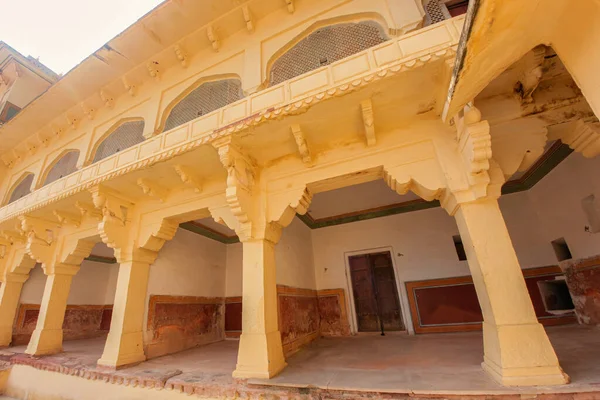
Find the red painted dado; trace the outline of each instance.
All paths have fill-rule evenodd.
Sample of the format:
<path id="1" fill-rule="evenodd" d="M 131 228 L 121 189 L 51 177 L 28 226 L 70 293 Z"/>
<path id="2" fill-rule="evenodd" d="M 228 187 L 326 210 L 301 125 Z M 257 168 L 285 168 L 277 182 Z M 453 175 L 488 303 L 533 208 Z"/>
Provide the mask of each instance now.
<path id="1" fill-rule="evenodd" d="M 71 340 L 97 337 L 106 334 L 110 327 L 110 322 L 112 314 L 112 305 L 68 305 L 65 314 L 63 325 L 63 334 L 65 340 Z M 16 323 L 13 330 L 12 345 L 22 345 L 27 344 L 36 326 L 39 314 L 40 304 L 20 304 Z"/>
<path id="2" fill-rule="evenodd" d="M 590 258 L 564 261 L 560 265 L 564 271 L 568 287 L 574 304 L 577 317 L 579 323 L 589 325 L 600 325 L 600 256 L 596 256 Z"/>
<path id="3" fill-rule="evenodd" d="M 216 342 L 224 339 L 224 329 L 225 299 L 221 297 L 204 297 L 186 296 L 152 295 L 149 300 L 147 329 L 150 342 L 146 344 L 146 354 L 148 358 L 152 358 L 180 351 L 200 345 Z"/>
<path id="4" fill-rule="evenodd" d="M 320 336 L 345 336 L 350 335 L 350 329 L 346 311 L 346 305 L 344 289 L 330 289 L 318 291 L 309 289 L 303 289 L 279 285 L 277 289 L 278 295 L 279 329 L 281 333 L 285 355 L 292 354 L 302 346 Z M 226 299 L 225 328 L 227 337 L 240 337 L 242 326 L 242 297 L 229 297 Z"/>
<path id="5" fill-rule="evenodd" d="M 413 324 L 416 333 L 435 333 L 468 331 L 481 329 L 483 318 L 471 276 L 438 279 L 410 282 L 406 282 Z M 573 315 L 559 316 L 547 313 L 538 286 L 538 281 L 553 280 L 558 276 L 563 276 L 560 268 L 556 266 L 551 266 L 523 270 L 526 284 L 533 306 L 539 321 L 545 325 L 556 325 L 576 322 Z"/>

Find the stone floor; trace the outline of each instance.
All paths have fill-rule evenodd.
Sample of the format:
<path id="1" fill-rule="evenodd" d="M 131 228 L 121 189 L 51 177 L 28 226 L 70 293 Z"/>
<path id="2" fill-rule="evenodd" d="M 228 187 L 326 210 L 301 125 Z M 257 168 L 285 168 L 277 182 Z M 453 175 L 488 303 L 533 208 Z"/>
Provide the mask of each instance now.
<path id="1" fill-rule="evenodd" d="M 208 396 L 237 396 L 243 392 L 292 392 L 305 395 L 313 391 L 347 393 L 351 391 L 362 392 L 367 399 L 374 393 L 393 393 L 419 397 L 426 395 L 445 394 L 463 398 L 468 395 L 514 395 L 557 392 L 562 393 L 589 392 L 586 398 L 600 398 L 600 330 L 576 325 L 546 328 L 563 367 L 572 380 L 572 384 L 558 387 L 506 388 L 498 385 L 483 372 L 480 365 L 483 353 L 481 332 L 408 336 L 403 334 L 390 334 L 384 337 L 376 335 L 360 335 L 355 337 L 319 339 L 288 359 L 288 367 L 278 376 L 270 380 L 249 380 L 247 384 L 232 380 L 231 373 L 235 367 L 237 341 L 225 341 L 150 360 L 137 366 L 113 372 L 98 370 L 94 364 L 101 354 L 103 339 L 84 340 L 65 342 L 65 352 L 59 355 L 35 358 L 21 354 L 26 347 L 16 347 L 2 351 L 0 355 L 4 360 L 90 379 L 99 379 L 118 384 L 171 389 Z"/>

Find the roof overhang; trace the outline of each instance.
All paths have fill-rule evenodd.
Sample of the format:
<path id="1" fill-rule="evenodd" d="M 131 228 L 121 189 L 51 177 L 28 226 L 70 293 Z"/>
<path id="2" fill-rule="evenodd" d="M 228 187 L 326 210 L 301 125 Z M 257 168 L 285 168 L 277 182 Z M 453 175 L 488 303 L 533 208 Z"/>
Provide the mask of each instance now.
<path id="1" fill-rule="evenodd" d="M 564 1 L 520 0 L 471 0 L 459 46 L 457 59 L 442 116 L 446 122 L 457 114 L 466 104 L 474 99 L 489 83 L 536 46 L 541 44 L 548 45 L 549 34 L 559 19 L 560 12 L 569 3 Z"/>

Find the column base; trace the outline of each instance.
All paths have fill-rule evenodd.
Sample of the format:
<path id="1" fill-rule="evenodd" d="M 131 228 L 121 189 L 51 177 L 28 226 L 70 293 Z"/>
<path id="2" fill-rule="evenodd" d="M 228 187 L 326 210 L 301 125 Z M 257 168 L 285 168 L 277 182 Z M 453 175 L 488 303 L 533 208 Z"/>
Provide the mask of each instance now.
<path id="1" fill-rule="evenodd" d="M 236 369 L 232 374 L 234 378 L 245 379 L 253 378 L 264 379 L 269 379 L 280 373 L 287 365 L 284 358 L 280 331 L 276 331 L 265 334 L 261 333 L 241 333 Z"/>
<path id="2" fill-rule="evenodd" d="M 125 333 L 115 339 L 112 338 L 110 334 L 107 339 L 104 351 L 101 358 L 97 362 L 98 366 L 114 370 L 138 364 L 146 360 L 146 357 L 143 348 L 143 337 L 142 332 L 134 332 L 132 333 Z"/>
<path id="3" fill-rule="evenodd" d="M 538 323 L 496 326 L 484 322 L 483 326 L 485 355 L 482 366 L 485 371 L 500 384 L 507 386 L 537 386 L 560 385 L 569 383 L 570 379 L 562 370 L 552 346 L 542 325 Z"/>
<path id="4" fill-rule="evenodd" d="M 63 329 L 35 329 L 32 335 L 26 350 L 25 353 L 31 355 L 37 356 L 44 355 L 50 355 L 59 353 L 63 351 L 62 343 L 63 343 Z"/>

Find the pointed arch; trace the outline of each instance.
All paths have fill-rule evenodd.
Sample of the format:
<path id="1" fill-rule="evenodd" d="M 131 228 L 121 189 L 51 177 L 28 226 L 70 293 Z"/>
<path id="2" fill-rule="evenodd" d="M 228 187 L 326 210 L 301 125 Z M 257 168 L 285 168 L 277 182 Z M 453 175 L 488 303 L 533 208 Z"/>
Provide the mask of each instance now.
<path id="1" fill-rule="evenodd" d="M 45 186 L 55 181 L 76 171 L 77 169 L 77 163 L 79 159 L 80 151 L 76 149 L 66 149 L 57 156 L 50 164 L 39 180 L 38 188 Z"/>
<path id="2" fill-rule="evenodd" d="M 378 18 L 373 15 L 355 15 L 319 22 L 314 24 L 303 32 L 281 49 L 272 57 L 267 66 L 267 77 L 266 86 L 272 86 L 347 57 L 389 40 L 386 30 Z"/>
<path id="3" fill-rule="evenodd" d="M 21 176 L 12 186 L 8 192 L 4 202 L 5 205 L 13 202 L 18 200 L 23 197 L 31 193 L 31 189 L 33 184 L 34 174 L 30 172 L 24 172 Z"/>
<path id="4" fill-rule="evenodd" d="M 161 123 L 157 131 L 161 133 L 167 131 L 184 124 L 196 118 L 214 111 L 243 98 L 244 96 L 241 81 L 238 76 L 232 75 L 225 75 L 199 79 L 173 100 L 165 110 Z"/>
<path id="5" fill-rule="evenodd" d="M 136 145 L 145 140 L 143 134 L 145 122 L 140 118 L 127 118 L 119 121 L 112 126 L 96 143 L 93 148 L 89 158 L 87 164 L 94 163 L 106 158 L 123 150 Z"/>

